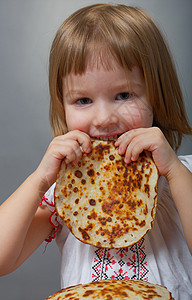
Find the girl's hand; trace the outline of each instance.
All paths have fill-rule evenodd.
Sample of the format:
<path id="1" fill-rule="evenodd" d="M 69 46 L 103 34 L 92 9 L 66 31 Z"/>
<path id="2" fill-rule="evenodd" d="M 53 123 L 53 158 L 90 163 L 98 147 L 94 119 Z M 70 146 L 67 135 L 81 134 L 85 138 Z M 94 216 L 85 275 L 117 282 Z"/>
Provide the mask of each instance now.
<path id="1" fill-rule="evenodd" d="M 64 135 L 60 136 L 54 138 L 50 144 L 39 166 L 35 172 L 40 178 L 42 185 L 42 189 L 46 190 L 55 182 L 57 174 L 59 171 L 62 160 L 64 160 L 66 164 L 71 163 L 76 164 L 80 160 L 82 156 L 82 152 L 90 153 L 91 149 L 91 139 L 86 133 L 76 130 L 68 132 Z"/>
<path id="2" fill-rule="evenodd" d="M 180 162 L 175 153 L 171 147 L 160 129 L 156 127 L 151 127 L 149 128 L 144 128 L 134 129 L 127 132 L 121 135 L 117 140 L 115 144 L 119 148 L 118 151 L 120 155 L 125 154 L 125 162 L 129 163 L 138 159 L 140 153 L 144 150 L 150 151 L 157 167 L 160 175 L 164 175 L 168 180 L 174 174 L 173 171 L 177 166 Z"/>
<path id="3" fill-rule="evenodd" d="M 192 254 L 192 236 L 191 232 L 188 228 L 192 228 L 192 174 L 180 161 L 171 147 L 163 134 L 159 128 L 153 127 L 148 128 L 143 128 L 131 130 L 121 135 L 116 141 L 115 145 L 119 147 L 119 155 L 125 155 L 125 161 L 128 163 L 137 160 L 139 155 L 143 150 L 147 150 L 151 152 L 155 163 L 159 171 L 159 174 L 165 176 L 168 180 L 171 193 L 173 199 L 175 203 L 180 218 L 184 233 L 189 249 Z M 184 198 L 183 195 L 183 191 L 185 192 Z"/>

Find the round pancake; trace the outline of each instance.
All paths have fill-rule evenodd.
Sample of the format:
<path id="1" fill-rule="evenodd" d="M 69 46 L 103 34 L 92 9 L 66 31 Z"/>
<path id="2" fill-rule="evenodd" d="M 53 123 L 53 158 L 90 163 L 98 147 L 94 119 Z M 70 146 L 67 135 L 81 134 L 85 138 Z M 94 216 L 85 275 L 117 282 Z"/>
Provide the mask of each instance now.
<path id="1" fill-rule="evenodd" d="M 47 298 L 47 300 L 60 300 L 64 299 L 68 300 L 77 299 L 84 299 L 89 300 L 93 299 L 114 300 L 112 299 L 118 300 L 125 299 L 140 300 L 144 300 L 148 299 L 157 300 L 163 299 L 164 300 L 169 300 L 173 299 L 170 292 L 166 288 L 159 285 L 149 283 L 145 281 L 137 280 L 101 280 L 103 281 L 98 281 L 87 284 L 81 285 L 81 284 L 76 286 L 67 288 L 60 291 Z"/>
<path id="2" fill-rule="evenodd" d="M 55 206 L 59 215 L 66 223 L 71 232 L 81 241 L 98 247 L 109 248 L 121 248 L 129 246 L 140 240 L 152 227 L 156 211 L 157 197 L 157 190 L 158 172 L 149 152 L 143 152 L 139 157 L 137 161 L 129 164 L 124 162 L 124 157 L 120 156 L 117 149 L 112 141 L 104 141 L 96 140 L 92 142 L 92 152 L 88 154 L 83 153 L 83 157 L 76 167 L 71 164 L 66 165 L 63 161 L 56 183 L 55 194 Z"/>

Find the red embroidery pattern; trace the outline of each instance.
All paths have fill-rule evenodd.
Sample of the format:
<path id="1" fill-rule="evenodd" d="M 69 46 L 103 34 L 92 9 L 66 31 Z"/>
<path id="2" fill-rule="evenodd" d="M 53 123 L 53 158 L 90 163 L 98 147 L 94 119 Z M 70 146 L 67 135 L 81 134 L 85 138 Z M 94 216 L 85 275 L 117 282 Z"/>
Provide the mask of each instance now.
<path id="1" fill-rule="evenodd" d="M 58 215 L 55 208 L 54 204 L 51 200 L 51 204 L 48 200 L 45 196 L 44 196 L 41 201 L 40 206 L 44 204 L 43 202 L 45 202 L 47 206 L 51 207 L 52 209 L 50 210 L 53 210 L 49 218 L 49 221 L 50 223 L 54 228 L 52 232 L 52 233 L 44 240 L 48 243 L 52 241 L 54 239 L 55 239 L 57 231 L 59 230 L 58 219 Z"/>
<path id="2" fill-rule="evenodd" d="M 106 249 L 98 248 L 95 252 L 95 257 L 93 262 L 92 271 L 92 281 L 98 281 L 104 279 L 114 279 L 118 280 L 127 279 L 140 279 L 148 281 L 147 275 L 149 271 L 147 267 L 146 254 L 145 255 L 144 237 L 139 242 L 130 247 L 119 249 Z"/>

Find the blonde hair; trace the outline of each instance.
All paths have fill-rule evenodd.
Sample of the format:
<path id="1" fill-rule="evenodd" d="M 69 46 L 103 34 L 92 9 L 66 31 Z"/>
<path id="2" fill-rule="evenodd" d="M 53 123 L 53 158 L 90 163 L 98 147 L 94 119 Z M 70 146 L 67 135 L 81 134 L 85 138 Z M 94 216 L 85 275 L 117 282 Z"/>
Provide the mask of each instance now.
<path id="1" fill-rule="evenodd" d="M 107 65 L 107 58 L 108 54 L 112 55 L 121 66 L 126 70 L 131 70 L 135 64 L 142 70 L 146 86 L 146 92 L 147 98 L 153 109 L 154 117 L 154 126 L 158 126 L 162 131 L 173 148 L 176 149 L 180 146 L 183 134 L 192 134 L 192 130 L 187 120 L 181 91 L 176 71 L 167 47 L 163 38 L 159 30 L 150 17 L 140 9 L 123 5 L 95 4 L 81 9 L 72 14 L 60 27 L 53 42 L 50 54 L 49 81 L 50 93 L 51 100 L 50 105 L 50 120 L 54 136 L 63 134 L 67 132 L 67 126 L 65 120 L 65 113 L 63 103 L 62 89 L 64 77 L 71 72 L 75 74 L 80 74 L 84 72 L 87 65 L 94 53 L 98 54 L 100 62 Z"/>

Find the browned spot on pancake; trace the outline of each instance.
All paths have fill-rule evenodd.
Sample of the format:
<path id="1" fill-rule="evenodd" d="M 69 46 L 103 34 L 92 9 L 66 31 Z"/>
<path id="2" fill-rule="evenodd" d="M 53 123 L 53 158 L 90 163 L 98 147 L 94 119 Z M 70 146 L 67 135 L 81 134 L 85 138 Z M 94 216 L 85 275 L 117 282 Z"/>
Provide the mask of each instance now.
<path id="1" fill-rule="evenodd" d="M 79 203 L 79 199 L 78 197 L 75 201 L 76 205 L 77 204 Z"/>
<path id="2" fill-rule="evenodd" d="M 95 220 L 97 216 L 98 215 L 94 212 L 91 213 L 91 214 L 87 216 L 88 219 L 91 220 L 89 219 L 94 219 Z"/>
<path id="3" fill-rule="evenodd" d="M 115 156 L 114 155 L 110 155 L 109 158 L 112 162 L 115 158 Z"/>
<path id="4" fill-rule="evenodd" d="M 81 232 L 83 240 L 89 240 L 90 238 L 90 237 L 87 232 L 83 229 L 79 227 L 78 230 Z"/>
<path id="5" fill-rule="evenodd" d="M 65 198 L 66 196 L 67 198 L 67 190 L 66 186 L 62 188 L 61 191 Z"/>
<path id="6" fill-rule="evenodd" d="M 145 207 L 143 210 L 144 215 L 147 215 L 148 213 L 148 208 L 146 204 Z"/>
<path id="7" fill-rule="evenodd" d="M 76 170 L 75 172 L 75 176 L 78 178 L 81 178 L 83 174 L 82 173 L 80 170 Z"/>
<path id="8" fill-rule="evenodd" d="M 93 177 L 94 175 L 94 171 L 95 170 L 91 169 L 87 171 L 88 176 Z"/>
<path id="9" fill-rule="evenodd" d="M 83 295 L 83 297 L 87 297 L 93 294 L 95 292 L 92 290 L 87 290 Z"/>
<path id="10" fill-rule="evenodd" d="M 95 199 L 91 199 L 90 198 L 89 203 L 91 206 L 95 206 L 96 204 L 96 203 Z"/>
<path id="11" fill-rule="evenodd" d="M 99 143 L 95 148 L 97 153 L 100 155 L 103 155 L 103 152 L 107 150 L 109 150 L 110 146 L 111 145 L 104 145 L 101 143 Z"/>
<path id="12" fill-rule="evenodd" d="M 150 188 L 149 184 L 145 184 L 144 186 L 145 190 L 145 194 L 146 192 L 149 198 L 150 196 Z"/>
<path id="13" fill-rule="evenodd" d="M 141 227 L 145 226 L 146 222 L 147 221 L 143 220 L 140 222 L 136 221 L 136 225 L 139 225 L 137 226 Z"/>
<path id="14" fill-rule="evenodd" d="M 133 211 L 136 207 L 136 202 L 135 201 L 130 199 L 130 200 L 127 201 L 128 204 Z"/>
<path id="15" fill-rule="evenodd" d="M 109 202 L 106 201 L 103 203 L 102 208 L 103 212 L 108 213 L 106 214 L 111 214 L 113 210 L 115 204 L 119 204 L 121 202 L 118 200 L 114 200 Z"/>

